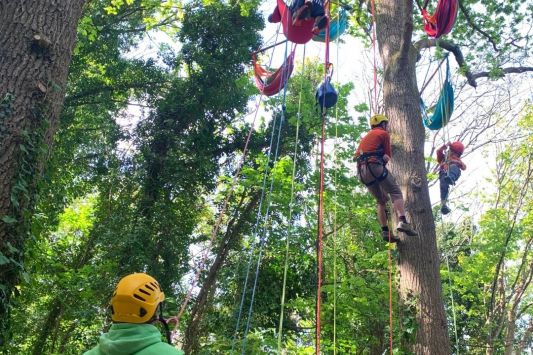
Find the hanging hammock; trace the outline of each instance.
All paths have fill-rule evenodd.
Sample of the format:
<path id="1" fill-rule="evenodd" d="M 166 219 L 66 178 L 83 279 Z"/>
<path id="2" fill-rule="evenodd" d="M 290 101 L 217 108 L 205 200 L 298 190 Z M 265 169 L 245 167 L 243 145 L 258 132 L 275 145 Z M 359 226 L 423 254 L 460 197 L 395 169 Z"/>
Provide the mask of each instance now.
<path id="1" fill-rule="evenodd" d="M 272 16 L 272 22 L 276 23 L 281 21 L 284 34 L 289 41 L 299 44 L 304 44 L 310 41 L 313 36 L 314 18 L 299 21 L 293 24 L 292 14 L 289 7 L 285 4 L 284 0 L 277 0 L 277 7 Z"/>
<path id="2" fill-rule="evenodd" d="M 280 68 L 273 72 L 268 71 L 262 67 L 257 62 L 256 54 L 253 54 L 252 58 L 254 69 L 254 75 L 256 86 L 263 95 L 270 96 L 275 95 L 283 89 L 292 73 L 294 66 L 295 49 L 293 49 Z"/>
<path id="3" fill-rule="evenodd" d="M 430 15 L 426 9 L 429 0 L 426 0 L 423 7 L 421 8 L 424 24 L 424 29 L 428 36 L 436 38 L 449 33 L 452 29 L 455 23 L 458 9 L 458 0 L 439 0 L 434 14 Z"/>
<path id="4" fill-rule="evenodd" d="M 334 41 L 343 34 L 346 30 L 348 26 L 348 14 L 346 10 L 342 9 L 339 15 L 334 18 L 330 21 L 329 27 L 330 37 L 330 42 Z M 326 33 L 326 29 L 322 29 L 318 35 L 314 35 L 312 39 L 319 42 L 325 42 Z"/>
<path id="5" fill-rule="evenodd" d="M 449 122 L 454 109 L 454 94 L 450 79 L 450 71 L 448 59 L 446 57 L 446 77 L 437 103 L 433 113 L 430 117 L 427 112 L 427 108 L 421 97 L 420 100 L 420 105 L 424 126 L 432 130 L 437 130 L 445 126 Z"/>

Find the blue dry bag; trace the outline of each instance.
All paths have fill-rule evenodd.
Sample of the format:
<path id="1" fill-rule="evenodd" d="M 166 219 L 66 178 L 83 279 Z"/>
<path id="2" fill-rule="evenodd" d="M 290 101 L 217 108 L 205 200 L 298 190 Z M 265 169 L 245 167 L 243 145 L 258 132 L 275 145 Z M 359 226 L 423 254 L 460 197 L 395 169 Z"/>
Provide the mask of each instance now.
<path id="1" fill-rule="evenodd" d="M 316 100 L 318 105 L 321 109 L 322 112 L 325 109 L 333 107 L 337 103 L 338 95 L 334 87 L 331 85 L 329 77 L 325 81 L 320 84 L 316 92 Z"/>

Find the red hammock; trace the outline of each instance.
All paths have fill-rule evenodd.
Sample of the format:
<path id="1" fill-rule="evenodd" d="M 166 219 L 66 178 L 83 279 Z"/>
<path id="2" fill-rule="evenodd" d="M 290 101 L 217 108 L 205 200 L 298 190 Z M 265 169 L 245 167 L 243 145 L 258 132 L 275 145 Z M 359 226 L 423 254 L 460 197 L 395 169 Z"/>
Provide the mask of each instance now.
<path id="1" fill-rule="evenodd" d="M 266 70 L 257 63 L 256 54 L 253 54 L 252 58 L 254 70 L 255 83 L 260 92 L 267 96 L 275 95 L 283 89 L 292 73 L 294 66 L 294 61 L 295 51 L 293 50 L 287 58 L 281 67 L 274 72 L 270 72 Z"/>
<path id="2" fill-rule="evenodd" d="M 434 15 L 429 15 L 426 9 L 428 1 L 426 1 L 423 8 L 421 9 L 424 23 L 424 31 L 431 37 L 438 38 L 443 35 L 448 34 L 452 29 L 456 19 L 458 8 L 458 0 L 439 0 Z"/>
<path id="3" fill-rule="evenodd" d="M 299 44 L 304 44 L 311 40 L 314 35 L 312 31 L 314 26 L 314 18 L 299 21 L 293 25 L 292 14 L 289 7 L 285 4 L 284 0 L 277 0 L 277 6 L 272 15 L 273 22 L 276 23 L 282 21 L 283 29 L 284 34 L 289 41 Z"/>

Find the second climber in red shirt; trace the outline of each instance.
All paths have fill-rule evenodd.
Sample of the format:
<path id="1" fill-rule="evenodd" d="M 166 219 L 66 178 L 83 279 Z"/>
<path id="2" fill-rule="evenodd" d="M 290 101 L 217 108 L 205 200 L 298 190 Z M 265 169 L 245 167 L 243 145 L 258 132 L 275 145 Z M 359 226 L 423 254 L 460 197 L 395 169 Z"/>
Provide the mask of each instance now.
<path id="1" fill-rule="evenodd" d="M 451 185 L 455 185 L 461 174 L 461 170 L 465 170 L 466 166 L 460 158 L 464 150 L 464 145 L 459 141 L 458 141 L 441 146 L 436 152 L 437 158 L 439 174 L 441 205 L 441 214 L 447 214 L 452 210 L 447 206 L 447 202 L 450 186 Z M 447 152 L 444 151 L 449 148 Z"/>
<path id="2" fill-rule="evenodd" d="M 394 178 L 389 172 L 386 167 L 392 156 L 390 138 L 388 131 L 389 119 L 384 115 L 378 115 L 371 116 L 370 123 L 371 129 L 362 139 L 355 154 L 357 162 L 357 167 L 360 181 L 365 184 L 370 192 L 375 198 L 377 202 L 377 213 L 383 239 L 389 242 L 389 234 L 391 242 L 396 242 L 399 240 L 393 236 L 389 230 L 387 222 L 386 205 L 390 195 L 394 210 L 399 220 L 396 230 L 405 233 L 409 236 L 416 236 L 417 232 L 412 227 L 406 220 L 404 202 L 401 190 Z"/>

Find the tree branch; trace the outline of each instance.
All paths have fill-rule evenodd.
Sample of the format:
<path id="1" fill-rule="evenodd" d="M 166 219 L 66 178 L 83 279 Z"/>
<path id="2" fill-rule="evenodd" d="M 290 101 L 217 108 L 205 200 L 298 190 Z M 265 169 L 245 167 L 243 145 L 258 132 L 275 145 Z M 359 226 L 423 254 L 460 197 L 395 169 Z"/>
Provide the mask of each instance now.
<path id="1" fill-rule="evenodd" d="M 464 74 L 468 82 L 472 87 L 476 88 L 477 84 L 474 78 L 467 65 L 461 50 L 459 46 L 451 42 L 440 39 L 423 39 L 418 41 L 414 44 L 415 48 L 419 51 L 424 48 L 429 48 L 438 46 L 447 50 L 453 54 L 459 66 L 466 69 Z"/>
<path id="2" fill-rule="evenodd" d="M 464 69 L 464 74 L 467 80 L 468 84 L 475 88 L 477 87 L 476 79 L 494 76 L 494 72 L 483 71 L 475 74 L 470 71 L 459 46 L 452 42 L 441 39 L 423 39 L 414 43 L 414 47 L 419 51 L 424 48 L 429 48 L 438 46 L 451 52 L 454 56 L 459 66 Z M 510 67 L 506 68 L 498 68 L 500 71 L 502 77 L 507 74 L 521 73 L 533 71 L 533 67 Z"/>
<path id="3" fill-rule="evenodd" d="M 510 67 L 506 68 L 499 68 L 502 74 L 501 75 L 502 77 L 507 74 L 519 74 L 521 73 L 533 71 L 533 67 Z M 489 72 L 478 72 L 480 73 L 473 74 L 472 77 L 475 80 L 482 77 L 489 77 L 495 75 Z"/>
<path id="4" fill-rule="evenodd" d="M 466 8 L 463 4 L 463 1 L 459 1 L 459 6 L 464 16 L 468 23 L 474 30 L 478 32 L 488 40 L 492 45 L 495 51 L 499 52 L 499 49 L 498 49 L 495 41 L 489 34 L 484 31 L 478 26 L 475 23 L 471 18 Z"/>
<path id="5" fill-rule="evenodd" d="M 404 29 L 402 32 L 403 34 L 400 45 L 400 58 L 404 58 L 407 59 L 408 57 L 410 47 L 412 38 L 412 34 L 414 26 L 413 23 L 413 16 L 409 16 L 407 21 L 404 25 Z M 406 0 L 406 11 L 412 14 L 413 12 L 413 2 L 410 0 Z"/>

